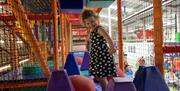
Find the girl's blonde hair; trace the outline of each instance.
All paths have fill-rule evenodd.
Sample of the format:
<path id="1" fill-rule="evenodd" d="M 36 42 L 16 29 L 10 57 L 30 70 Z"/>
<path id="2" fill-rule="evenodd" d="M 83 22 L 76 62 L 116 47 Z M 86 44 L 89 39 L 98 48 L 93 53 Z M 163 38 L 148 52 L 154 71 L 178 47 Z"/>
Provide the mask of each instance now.
<path id="1" fill-rule="evenodd" d="M 89 9 L 85 10 L 84 10 L 81 17 L 82 17 L 83 23 L 84 21 L 84 20 L 88 18 L 94 16 L 92 17 L 98 18 L 98 17 L 94 11 Z"/>

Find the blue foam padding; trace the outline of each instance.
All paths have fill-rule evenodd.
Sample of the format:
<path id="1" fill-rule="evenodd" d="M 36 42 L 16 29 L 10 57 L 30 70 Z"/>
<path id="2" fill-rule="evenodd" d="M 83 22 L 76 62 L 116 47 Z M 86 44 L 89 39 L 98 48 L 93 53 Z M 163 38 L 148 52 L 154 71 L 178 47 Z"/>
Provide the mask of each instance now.
<path id="1" fill-rule="evenodd" d="M 136 71 L 134 80 L 133 81 L 134 84 L 137 90 L 138 91 L 140 91 L 144 89 L 144 85 L 145 81 L 144 82 L 145 77 L 143 76 L 146 76 L 142 74 L 144 73 L 143 70 L 144 67 L 143 66 L 139 66 L 139 69 Z"/>
<path id="2" fill-rule="evenodd" d="M 61 70 L 57 71 L 52 72 L 52 74 L 48 83 L 47 91 L 74 91 L 73 85 L 72 84 L 66 72 L 67 71 Z"/>
<path id="3" fill-rule="evenodd" d="M 68 75 L 80 75 L 80 71 L 78 67 L 77 63 L 74 57 L 73 53 L 69 53 L 67 57 L 66 62 L 64 67 L 67 71 Z"/>
<path id="4" fill-rule="evenodd" d="M 162 76 L 159 71 L 158 68 L 154 67 L 155 66 L 152 66 L 148 67 L 140 67 L 138 71 L 136 73 L 134 81 L 133 81 L 136 87 L 137 91 L 170 91 Z"/>
<path id="5" fill-rule="evenodd" d="M 67 13 L 81 13 L 81 12 L 83 9 L 84 4 L 83 6 L 84 3 L 84 0 L 60 0 L 61 3 L 60 4 L 61 11 Z"/>
<path id="6" fill-rule="evenodd" d="M 83 7 L 83 0 L 60 0 L 61 3 L 60 4 L 61 9 L 82 9 Z"/>

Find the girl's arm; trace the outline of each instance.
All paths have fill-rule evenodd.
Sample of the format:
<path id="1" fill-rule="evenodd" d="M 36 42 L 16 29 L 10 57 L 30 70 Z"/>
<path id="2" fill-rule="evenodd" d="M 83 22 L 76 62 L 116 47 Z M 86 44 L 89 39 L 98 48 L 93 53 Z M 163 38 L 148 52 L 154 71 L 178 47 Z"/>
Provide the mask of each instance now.
<path id="1" fill-rule="evenodd" d="M 101 27 L 97 29 L 99 30 L 97 31 L 100 35 L 104 37 L 104 38 L 107 42 L 109 46 L 109 53 L 112 54 L 116 52 L 116 48 L 115 50 L 112 39 L 110 37 L 105 30 Z"/>

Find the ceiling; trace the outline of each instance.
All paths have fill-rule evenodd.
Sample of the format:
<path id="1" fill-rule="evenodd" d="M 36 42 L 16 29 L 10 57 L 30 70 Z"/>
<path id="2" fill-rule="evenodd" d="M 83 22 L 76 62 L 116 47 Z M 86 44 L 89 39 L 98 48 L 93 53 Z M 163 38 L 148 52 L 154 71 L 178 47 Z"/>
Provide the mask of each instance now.
<path id="1" fill-rule="evenodd" d="M 135 31 L 137 27 L 143 27 L 147 29 L 148 28 L 153 28 L 153 20 L 152 1 L 154 0 L 122 0 L 122 12 L 123 28 L 123 32 L 126 33 L 127 31 L 129 32 L 133 32 Z M 163 0 L 164 5 L 163 8 L 163 25 L 167 27 L 173 27 L 175 24 L 175 14 L 180 13 L 180 4 L 180 0 Z M 105 28 L 109 29 L 109 24 L 111 24 L 111 27 L 112 31 L 118 31 L 117 16 L 117 2 L 115 1 L 112 5 L 107 8 L 103 8 L 99 14 L 101 23 Z M 144 10 L 144 12 L 142 13 L 139 12 L 142 11 Z M 108 17 L 111 17 L 111 19 L 108 19 Z M 111 22 L 108 21 L 110 20 Z M 178 9 L 179 11 L 177 11 Z M 127 28 L 128 26 L 128 29 Z"/>

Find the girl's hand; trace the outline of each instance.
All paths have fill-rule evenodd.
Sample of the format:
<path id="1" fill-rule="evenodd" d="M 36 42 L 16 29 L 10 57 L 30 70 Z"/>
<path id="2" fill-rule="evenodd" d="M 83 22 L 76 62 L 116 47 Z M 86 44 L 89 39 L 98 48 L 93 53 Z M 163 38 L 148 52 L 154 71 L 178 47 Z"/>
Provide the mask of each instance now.
<path id="1" fill-rule="evenodd" d="M 116 52 L 116 49 L 114 48 L 109 48 L 109 50 L 108 50 L 110 54 L 112 54 Z"/>

